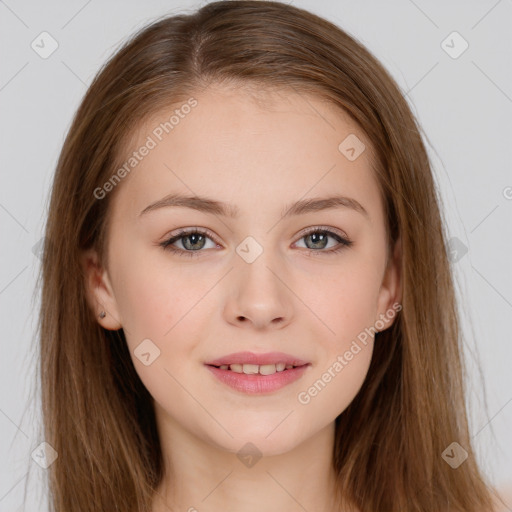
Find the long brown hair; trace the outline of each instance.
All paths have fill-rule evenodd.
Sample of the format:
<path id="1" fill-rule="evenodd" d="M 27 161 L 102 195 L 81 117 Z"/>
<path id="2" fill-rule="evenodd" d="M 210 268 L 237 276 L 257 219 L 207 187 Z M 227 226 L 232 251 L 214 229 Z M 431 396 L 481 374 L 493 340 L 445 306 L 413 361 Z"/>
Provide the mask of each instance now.
<path id="1" fill-rule="evenodd" d="M 366 512 L 492 511 L 492 489 L 478 468 L 471 444 L 465 401 L 465 373 L 452 273 L 447 252 L 447 240 L 430 163 L 414 116 L 393 78 L 362 44 L 335 25 L 304 10 L 277 1 L 215 1 L 193 13 L 165 17 L 140 30 L 104 65 L 90 86 L 74 118 L 57 165 L 48 214 L 42 266 L 42 288 L 40 318 L 40 377 L 45 440 L 59 455 L 47 470 L 52 510 L 57 512 L 88 511 L 148 511 L 163 474 L 163 462 L 151 397 L 134 370 L 123 331 L 103 330 L 88 303 L 80 257 L 83 251 L 94 247 L 105 262 L 106 229 L 112 193 L 98 201 L 93 191 L 108 181 L 125 158 L 121 151 L 137 125 L 162 108 L 186 98 L 215 82 L 264 87 L 292 87 L 295 92 L 315 94 L 344 109 L 368 136 L 376 155 L 373 168 L 385 201 L 389 248 L 401 243 L 402 308 L 391 328 L 377 334 L 372 361 L 364 384 L 348 408 L 337 417 L 333 462 L 338 480 L 339 498 Z M 454 440 L 469 453 L 467 460 L 454 470 L 441 455 Z"/>

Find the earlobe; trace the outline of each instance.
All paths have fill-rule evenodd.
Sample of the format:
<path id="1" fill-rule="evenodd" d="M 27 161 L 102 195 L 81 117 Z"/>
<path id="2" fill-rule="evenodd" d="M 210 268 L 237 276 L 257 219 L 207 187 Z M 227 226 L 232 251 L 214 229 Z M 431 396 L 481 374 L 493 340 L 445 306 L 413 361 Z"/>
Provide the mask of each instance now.
<path id="1" fill-rule="evenodd" d="M 83 252 L 81 256 L 81 266 L 83 275 L 87 301 L 100 325 L 106 329 L 111 330 L 119 330 L 122 326 L 117 304 L 110 281 L 107 270 L 101 267 L 97 253 L 93 248 Z"/>
<path id="2" fill-rule="evenodd" d="M 379 293 L 378 306 L 378 317 L 375 319 L 379 326 L 384 322 L 384 327 L 378 329 L 380 332 L 390 327 L 393 323 L 396 315 L 398 304 L 401 304 L 402 298 L 401 274 L 402 260 L 402 250 L 401 237 L 399 236 L 393 249 L 392 255 L 388 263 Z"/>

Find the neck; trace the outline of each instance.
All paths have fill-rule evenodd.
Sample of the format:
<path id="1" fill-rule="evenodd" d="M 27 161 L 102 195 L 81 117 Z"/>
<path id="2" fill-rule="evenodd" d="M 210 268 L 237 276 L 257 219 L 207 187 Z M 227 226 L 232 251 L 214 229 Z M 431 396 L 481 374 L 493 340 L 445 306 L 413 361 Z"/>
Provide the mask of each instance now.
<path id="1" fill-rule="evenodd" d="M 189 431 L 183 429 L 167 417 L 164 422 L 160 422 L 161 443 L 164 456 L 165 474 L 155 498 L 153 512 L 185 511 L 192 512 L 214 512 L 226 510 L 237 510 L 245 512 L 283 512 L 302 512 L 307 511 L 334 512 L 335 475 L 332 466 L 332 458 L 334 438 L 334 422 L 314 436 L 285 453 L 270 456 L 248 446 L 234 453 L 197 438 Z"/>

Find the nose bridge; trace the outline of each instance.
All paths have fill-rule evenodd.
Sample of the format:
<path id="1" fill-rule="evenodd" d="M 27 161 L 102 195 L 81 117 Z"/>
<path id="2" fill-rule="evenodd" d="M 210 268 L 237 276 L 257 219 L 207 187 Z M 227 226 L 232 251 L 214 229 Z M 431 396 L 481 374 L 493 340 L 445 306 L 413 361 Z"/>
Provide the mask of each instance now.
<path id="1" fill-rule="evenodd" d="M 232 321 L 241 320 L 249 320 L 254 324 L 261 327 L 272 322 L 276 323 L 278 319 L 281 323 L 285 320 L 289 320 L 291 311 L 290 297 L 286 287 L 283 283 L 284 270 L 281 264 L 278 248 L 271 246 L 271 236 L 266 236 L 264 241 L 259 241 L 253 236 L 247 236 L 236 248 L 237 256 L 233 276 L 235 293 L 231 296 L 230 305 L 228 309 Z"/>
<path id="2" fill-rule="evenodd" d="M 279 280 L 277 276 L 279 267 L 281 268 L 278 247 L 272 247 L 271 236 L 259 237 L 259 241 L 256 237 L 249 235 L 236 247 L 236 252 L 238 256 L 236 266 L 242 280 L 242 284 L 248 284 L 255 287 L 256 290 L 265 288 L 267 293 L 274 293 L 280 291 Z M 269 286 L 276 289 L 271 290 L 267 289 Z"/>

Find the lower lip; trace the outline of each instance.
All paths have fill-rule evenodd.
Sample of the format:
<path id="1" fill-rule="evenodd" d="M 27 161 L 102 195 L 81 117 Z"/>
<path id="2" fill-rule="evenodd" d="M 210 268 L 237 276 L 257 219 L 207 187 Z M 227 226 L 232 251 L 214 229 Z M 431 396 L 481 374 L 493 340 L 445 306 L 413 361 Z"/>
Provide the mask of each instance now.
<path id="1" fill-rule="evenodd" d="M 239 373 L 229 370 L 225 370 L 212 366 L 206 365 L 209 370 L 222 382 L 238 391 L 249 394 L 260 394 L 269 393 L 278 390 L 291 383 L 299 379 L 304 373 L 309 366 L 309 364 L 286 370 L 269 375 L 252 374 L 248 375 L 243 373 Z"/>

